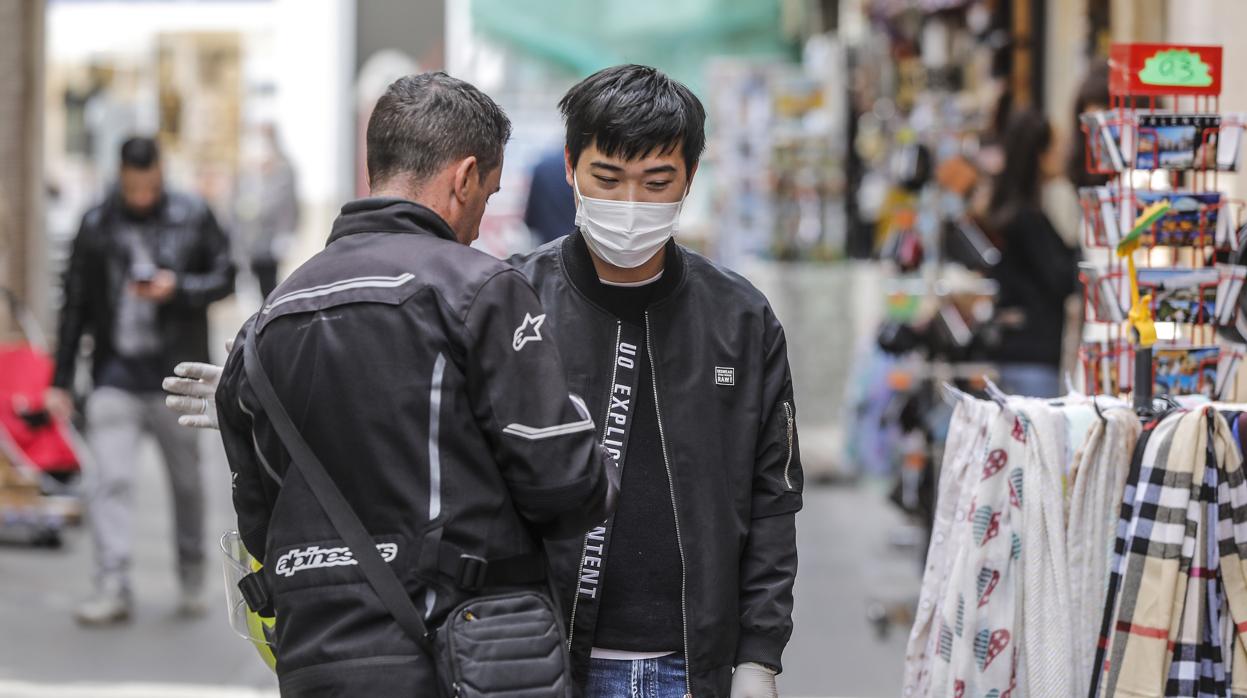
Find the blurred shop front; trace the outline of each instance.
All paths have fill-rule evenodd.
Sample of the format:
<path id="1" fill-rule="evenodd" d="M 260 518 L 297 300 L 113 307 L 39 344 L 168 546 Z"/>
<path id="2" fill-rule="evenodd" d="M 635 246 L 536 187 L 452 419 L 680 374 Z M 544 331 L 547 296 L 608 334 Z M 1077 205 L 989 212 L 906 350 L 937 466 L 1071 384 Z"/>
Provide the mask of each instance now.
<path id="1" fill-rule="evenodd" d="M 363 126 L 376 98 L 397 75 L 443 68 L 444 5 L 440 2 L 398 3 L 351 3 L 326 0 L 212 0 L 200 2 L 136 2 L 93 0 L 50 0 L 44 4 L 43 142 L 42 157 L 46 195 L 41 205 L 46 217 L 45 259 L 34 295 L 41 316 L 49 319 L 57 303 L 51 283 L 63 265 L 82 213 L 114 184 L 120 141 L 134 134 L 158 134 L 169 184 L 202 194 L 228 230 L 236 224 L 242 195 L 264 144 L 258 133 L 270 126 L 296 174 L 301 225 L 284 261 L 286 271 L 319 249 L 341 202 L 367 190 L 362 155 Z M 258 305 L 258 294 L 243 284 L 246 306 Z"/>

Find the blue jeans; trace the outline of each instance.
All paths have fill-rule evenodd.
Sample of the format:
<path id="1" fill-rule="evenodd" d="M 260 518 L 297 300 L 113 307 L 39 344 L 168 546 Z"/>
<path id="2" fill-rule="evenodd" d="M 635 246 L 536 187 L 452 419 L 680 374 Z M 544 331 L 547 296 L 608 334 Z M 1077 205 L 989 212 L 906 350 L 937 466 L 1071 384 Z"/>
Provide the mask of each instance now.
<path id="1" fill-rule="evenodd" d="M 629 660 L 591 659 L 586 698 L 682 698 L 686 693 L 685 661 L 681 655 L 671 655 L 657 659 Z"/>
<path id="2" fill-rule="evenodd" d="M 1038 398 L 1057 398 L 1064 394 L 1059 369 L 1055 366 L 1032 363 L 1003 363 L 998 365 L 1000 380 L 999 386 L 1004 392 L 1014 395 Z"/>

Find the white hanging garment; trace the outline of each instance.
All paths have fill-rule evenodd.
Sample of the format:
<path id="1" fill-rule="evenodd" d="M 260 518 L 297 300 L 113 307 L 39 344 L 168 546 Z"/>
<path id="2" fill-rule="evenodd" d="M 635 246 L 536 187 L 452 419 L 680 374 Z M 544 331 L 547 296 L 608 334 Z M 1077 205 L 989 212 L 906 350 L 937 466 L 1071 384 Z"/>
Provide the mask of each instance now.
<path id="1" fill-rule="evenodd" d="M 980 463 L 988 432 L 987 426 L 999 411 L 999 407 L 993 403 L 965 398 L 955 406 L 950 424 L 938 484 L 937 502 L 919 601 L 907 646 L 903 691 L 905 698 L 930 696 L 931 661 L 937 649 L 938 632 L 933 632 L 947 589 L 952 558 L 954 525 L 958 512 L 969 511 L 975 479 L 967 476 L 973 469 L 971 463 Z"/>
<path id="2" fill-rule="evenodd" d="M 1069 571 L 1066 545 L 1063 483 L 1067 448 L 1066 420 L 1061 411 L 1040 400 L 1014 399 L 1009 404 L 1021 413 L 1020 419 L 1024 420 L 1027 457 L 1024 463 L 1022 518 L 1024 522 L 1021 547 L 1022 601 L 1021 637 L 1024 669 L 1023 694 L 1030 696 L 1075 696 L 1071 677 L 1074 671 Z"/>
<path id="3" fill-rule="evenodd" d="M 969 505 L 955 510 L 949 554 L 952 559 L 947 588 L 932 627 L 936 647 L 931 662 L 930 695 L 936 698 L 1017 694 L 1018 640 L 1016 629 L 1019 582 L 1017 569 L 1021 553 L 1020 519 L 1023 502 L 1023 464 L 1028 455 L 1019 421 L 1001 410 L 989 423 L 986 446 L 966 466 L 966 488 L 971 495 Z"/>
<path id="4" fill-rule="evenodd" d="M 1127 409 L 1102 410 L 1103 421 L 1096 420 L 1078 452 L 1070 476 L 1070 490 L 1067 535 L 1071 600 L 1070 617 L 1073 625 L 1074 695 L 1083 696 L 1088 694 L 1099 637 L 1111 566 L 1120 506 L 1133 453 L 1141 431 L 1141 424 L 1133 412 Z"/>

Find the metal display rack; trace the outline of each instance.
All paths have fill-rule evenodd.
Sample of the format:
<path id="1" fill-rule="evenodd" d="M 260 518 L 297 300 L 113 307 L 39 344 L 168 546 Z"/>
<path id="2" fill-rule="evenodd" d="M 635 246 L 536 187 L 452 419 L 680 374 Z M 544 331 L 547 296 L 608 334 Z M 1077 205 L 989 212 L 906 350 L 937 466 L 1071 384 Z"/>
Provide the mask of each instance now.
<path id="1" fill-rule="evenodd" d="M 1217 325 L 1234 322 L 1216 309 L 1225 275 L 1235 275 L 1217 265 L 1218 256 L 1239 250 L 1237 231 L 1243 223 L 1243 202 L 1229 199 L 1219 192 L 1219 171 L 1234 168 L 1243 125 L 1241 117 L 1220 115 L 1221 47 L 1150 44 L 1115 44 L 1110 53 L 1110 110 L 1082 116 L 1082 126 L 1086 136 L 1086 165 L 1089 172 L 1113 177 L 1105 187 L 1080 191 L 1083 208 L 1083 246 L 1091 266 L 1082 273 L 1087 318 L 1079 357 L 1088 394 L 1133 394 L 1137 410 L 1151 410 L 1159 353 L 1171 360 L 1183 351 L 1182 370 L 1194 368 L 1194 384 L 1180 382 L 1162 391 L 1175 394 L 1218 391 L 1200 378 L 1217 372 L 1206 364 L 1223 349 L 1213 350 Z M 1160 321 L 1166 330 L 1153 346 L 1131 325 L 1131 265 L 1115 252 L 1118 244 L 1133 231 L 1136 218 L 1150 206 L 1162 201 L 1173 209 L 1141 231 L 1139 250 L 1130 253 L 1139 272 L 1138 294 L 1150 298 L 1150 318 Z M 1159 288 L 1154 279 L 1189 272 L 1185 294 L 1176 302 L 1173 289 Z"/>

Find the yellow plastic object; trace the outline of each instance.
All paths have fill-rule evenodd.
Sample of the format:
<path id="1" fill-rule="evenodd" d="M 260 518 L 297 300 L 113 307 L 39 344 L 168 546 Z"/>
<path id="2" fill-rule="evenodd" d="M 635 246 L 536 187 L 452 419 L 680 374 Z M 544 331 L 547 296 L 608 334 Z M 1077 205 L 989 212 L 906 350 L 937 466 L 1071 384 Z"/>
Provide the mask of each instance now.
<path id="1" fill-rule="evenodd" d="M 247 551 L 237 531 L 231 531 L 222 536 L 220 546 L 223 556 L 226 590 L 226 601 L 230 624 L 235 633 L 252 643 L 262 659 L 269 668 L 275 670 L 276 659 L 273 650 L 275 626 L 275 618 L 263 618 L 250 609 L 242 595 L 238 583 L 249 574 L 263 569 L 261 563 Z"/>
<path id="2" fill-rule="evenodd" d="M 265 618 L 247 608 L 246 613 L 246 623 L 249 639 L 269 669 L 275 671 L 276 659 L 273 650 L 273 635 L 275 631 L 275 617 Z M 251 559 L 252 570 L 258 572 L 262 567 L 258 561 Z"/>
<path id="3" fill-rule="evenodd" d="M 1150 307 L 1152 298 L 1149 294 L 1135 300 L 1128 314 L 1127 325 L 1137 333 L 1139 347 L 1148 348 L 1154 345 L 1157 340 L 1157 334 Z M 1137 289 L 1134 293 L 1137 297 Z"/>
<path id="4" fill-rule="evenodd" d="M 1118 243 L 1117 250 L 1118 256 L 1125 256 L 1138 249 L 1141 244 L 1142 234 L 1149 229 L 1169 211 L 1171 206 L 1168 200 L 1161 200 L 1145 208 L 1136 219 L 1130 233 Z"/>
<path id="5" fill-rule="evenodd" d="M 1136 220 L 1131 233 L 1119 243 L 1116 249 L 1117 255 L 1126 259 L 1131 293 L 1131 307 L 1127 315 L 1126 326 L 1134 331 L 1139 348 L 1148 348 L 1154 345 L 1157 339 L 1155 324 L 1151 311 L 1151 294 L 1140 297 L 1137 270 L 1134 260 L 1133 253 L 1140 248 L 1143 231 L 1149 228 L 1169 210 L 1170 206 L 1168 200 L 1163 200 L 1145 209 Z"/>

